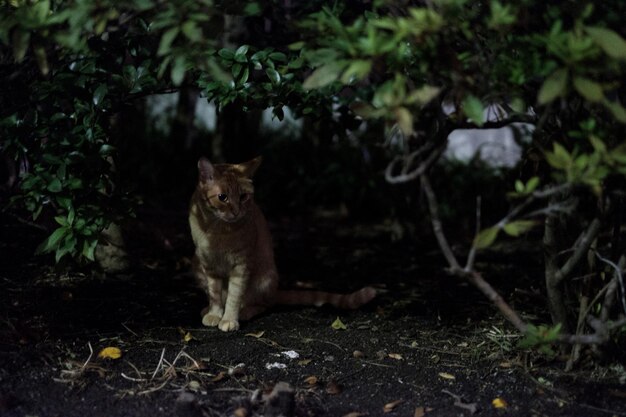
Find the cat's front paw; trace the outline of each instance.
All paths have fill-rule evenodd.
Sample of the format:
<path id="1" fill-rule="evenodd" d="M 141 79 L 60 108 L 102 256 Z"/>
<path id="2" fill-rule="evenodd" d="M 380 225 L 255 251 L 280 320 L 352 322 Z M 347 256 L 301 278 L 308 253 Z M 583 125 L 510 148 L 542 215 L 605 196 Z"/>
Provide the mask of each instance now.
<path id="1" fill-rule="evenodd" d="M 221 319 L 223 320 L 219 321 L 219 325 L 218 326 L 220 330 L 227 332 L 231 331 L 235 331 L 239 329 L 239 322 L 236 320 Z"/>
<path id="2" fill-rule="evenodd" d="M 218 326 L 219 323 L 220 325 L 221 317 L 207 313 L 203 316 L 202 320 L 202 324 L 205 326 L 212 327 Z"/>

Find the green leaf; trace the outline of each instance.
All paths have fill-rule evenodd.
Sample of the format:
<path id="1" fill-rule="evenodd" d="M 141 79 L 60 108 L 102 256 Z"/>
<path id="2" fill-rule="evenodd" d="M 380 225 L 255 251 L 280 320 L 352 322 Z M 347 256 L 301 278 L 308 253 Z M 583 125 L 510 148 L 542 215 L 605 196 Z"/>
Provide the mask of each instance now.
<path id="1" fill-rule="evenodd" d="M 569 153 L 560 143 L 554 142 L 553 145 L 553 152 L 545 152 L 546 159 L 549 164 L 553 167 L 559 169 L 565 169 L 573 164 L 572 157 Z"/>
<path id="2" fill-rule="evenodd" d="M 599 47 L 609 56 L 616 59 L 626 60 L 626 41 L 617 33 L 610 29 L 598 27 L 585 27 L 585 30 Z"/>
<path id="3" fill-rule="evenodd" d="M 92 240 L 85 240 L 83 243 L 82 255 L 91 261 L 95 261 L 95 250 L 98 243 L 98 239 L 94 239 Z"/>
<path id="4" fill-rule="evenodd" d="M 171 50 L 171 46 L 174 40 L 180 31 L 178 27 L 174 27 L 164 32 L 160 40 L 159 46 L 158 48 L 157 55 L 162 56 L 168 54 Z"/>
<path id="5" fill-rule="evenodd" d="M 176 86 L 180 86 L 184 79 L 186 71 L 186 62 L 184 56 L 177 56 L 174 60 L 171 71 L 171 77 L 172 83 Z"/>
<path id="6" fill-rule="evenodd" d="M 622 123 L 626 123 L 626 110 L 620 103 L 616 101 L 611 101 L 606 99 L 601 103 L 612 113 L 616 120 Z"/>
<path id="7" fill-rule="evenodd" d="M 29 45 L 31 36 L 29 31 L 22 30 L 16 27 L 13 32 L 12 37 L 13 55 L 16 62 L 21 62 L 25 55 Z"/>
<path id="8" fill-rule="evenodd" d="M 269 59 L 280 62 L 284 63 L 287 62 L 287 57 L 284 53 L 280 52 L 273 52 L 269 54 Z"/>
<path id="9" fill-rule="evenodd" d="M 533 228 L 538 222 L 531 220 L 517 220 L 508 223 L 503 226 L 504 232 L 513 237 L 517 237 L 527 232 Z"/>
<path id="10" fill-rule="evenodd" d="M 68 233 L 69 229 L 65 227 L 61 227 L 56 229 L 53 233 L 44 240 L 41 245 L 37 248 L 36 253 L 45 253 L 49 252 L 53 250 L 57 247 L 59 241 Z"/>
<path id="11" fill-rule="evenodd" d="M 272 84 L 276 84 L 280 83 L 281 77 L 279 73 L 275 69 L 271 68 L 266 68 L 265 72 L 268 77 L 272 83 Z"/>
<path id="12" fill-rule="evenodd" d="M 593 102 L 601 102 L 604 98 L 604 93 L 602 88 L 600 84 L 587 78 L 581 77 L 574 77 L 573 82 L 575 89 L 587 100 Z"/>
<path id="13" fill-rule="evenodd" d="M 413 118 L 410 112 L 407 108 L 403 107 L 399 107 L 394 110 L 394 114 L 399 127 L 405 137 L 412 135 L 413 131 Z"/>
<path id="14" fill-rule="evenodd" d="M 407 97 L 406 102 L 409 104 L 417 104 L 421 106 L 425 105 L 438 96 L 441 90 L 439 87 L 427 85 L 425 85 L 417 89 L 412 91 Z"/>
<path id="15" fill-rule="evenodd" d="M 533 193 L 540 183 L 540 181 L 539 177 L 535 176 L 528 180 L 528 181 L 526 185 L 525 190 L 527 193 Z"/>
<path id="16" fill-rule="evenodd" d="M 62 189 L 62 185 L 61 181 L 57 178 L 53 178 L 50 182 L 47 187 L 47 190 L 51 192 L 60 192 Z"/>
<path id="17" fill-rule="evenodd" d="M 219 50 L 218 55 L 224 59 L 227 60 L 233 60 L 235 56 L 235 53 L 231 49 L 223 48 Z"/>
<path id="18" fill-rule="evenodd" d="M 246 52 L 247 54 L 249 47 L 248 45 L 241 45 L 235 52 L 234 56 L 234 60 L 237 62 L 243 63 L 247 62 Z"/>
<path id="19" fill-rule="evenodd" d="M 523 182 L 520 180 L 516 180 L 515 183 L 515 191 L 518 193 L 523 193 L 525 189 Z"/>
<path id="20" fill-rule="evenodd" d="M 347 326 L 341 321 L 339 317 L 337 317 L 335 321 L 331 324 L 331 327 L 335 330 L 347 330 Z"/>
<path id="21" fill-rule="evenodd" d="M 106 95 L 108 91 L 108 88 L 106 84 L 100 84 L 96 90 L 94 91 L 92 100 L 94 105 L 96 107 L 101 103 L 103 99 Z"/>
<path id="22" fill-rule="evenodd" d="M 589 140 L 593 147 L 595 151 L 601 154 L 606 154 L 607 150 L 606 145 L 601 139 L 594 135 L 589 135 Z"/>
<path id="23" fill-rule="evenodd" d="M 568 78 L 568 73 L 566 69 L 562 68 L 557 70 L 546 79 L 539 90 L 538 97 L 538 104 L 544 105 L 551 102 L 558 97 L 565 95 Z"/>
<path id="24" fill-rule="evenodd" d="M 244 14 L 247 16 L 256 16 L 261 14 L 262 13 L 262 9 L 258 2 L 254 1 L 246 4 L 244 8 Z"/>
<path id="25" fill-rule="evenodd" d="M 338 79 L 340 73 L 345 66 L 344 62 L 332 62 L 317 68 L 304 82 L 302 87 L 306 90 L 317 89 L 330 84 Z"/>
<path id="26" fill-rule="evenodd" d="M 484 110 L 482 102 L 478 98 L 471 94 L 468 94 L 463 101 L 462 105 L 462 109 L 465 115 L 474 123 L 479 126 L 482 126 L 483 122 L 483 118 Z"/>
<path id="27" fill-rule="evenodd" d="M 342 75 L 341 80 L 344 84 L 348 84 L 355 80 L 360 80 L 366 77 L 369 73 L 372 67 L 372 61 L 368 60 L 355 60 L 350 62 L 350 63 Z"/>
<path id="28" fill-rule="evenodd" d="M 496 226 L 482 230 L 475 238 L 473 244 L 476 249 L 484 249 L 492 245 L 496 239 L 499 233 L 500 229 Z"/>
<path id="29" fill-rule="evenodd" d="M 202 30 L 198 27 L 196 21 L 190 20 L 185 22 L 182 26 L 182 32 L 189 40 L 193 42 L 197 42 L 202 40 Z"/>

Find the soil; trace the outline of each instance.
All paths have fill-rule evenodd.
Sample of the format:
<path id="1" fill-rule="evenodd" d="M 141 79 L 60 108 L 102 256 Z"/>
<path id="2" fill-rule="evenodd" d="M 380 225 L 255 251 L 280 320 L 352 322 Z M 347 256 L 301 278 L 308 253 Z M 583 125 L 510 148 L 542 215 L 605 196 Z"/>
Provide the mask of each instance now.
<path id="1" fill-rule="evenodd" d="M 383 226 L 350 224 L 342 219 L 281 220 L 273 225 L 278 265 L 285 288 L 305 282 L 318 289 L 345 292 L 373 284 L 381 292 L 374 302 L 356 311 L 341 311 L 330 308 L 277 308 L 243 325 L 240 331 L 229 333 L 201 326 L 200 312 L 207 302 L 203 293 L 195 287 L 187 268 L 192 248 L 187 234 L 184 214 L 151 213 L 150 219 L 158 218 L 159 233 L 146 223 L 126 239 L 134 254 L 131 271 L 108 277 L 91 266 L 64 274 L 50 267 L 51 258 L 30 256 L 35 246 L 45 235 L 36 229 L 4 216 L 0 225 L 0 414 L 4 416 L 109 416 L 359 416 L 601 416 L 626 415 L 626 373 L 613 356 L 603 360 L 584 356 L 573 372 L 563 373 L 564 359 L 517 348 L 520 336 L 502 319 L 484 297 L 466 283 L 444 273 L 442 259 L 427 237 L 424 244 L 392 242 Z M 537 254 L 531 250 L 510 256 L 483 256 L 480 267 L 489 271 L 487 278 L 528 319 L 538 323 L 549 321 L 542 307 L 540 272 L 529 265 L 538 265 Z M 120 359 L 98 357 L 107 346 L 121 349 Z"/>

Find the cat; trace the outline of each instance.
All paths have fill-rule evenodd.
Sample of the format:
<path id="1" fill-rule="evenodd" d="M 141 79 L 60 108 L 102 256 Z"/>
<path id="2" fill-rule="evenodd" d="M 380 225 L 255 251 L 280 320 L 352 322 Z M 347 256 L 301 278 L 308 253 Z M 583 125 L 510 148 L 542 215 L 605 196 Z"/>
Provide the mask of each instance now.
<path id="1" fill-rule="evenodd" d="M 276 304 L 305 305 L 319 306 L 329 304 L 338 308 L 355 309 L 376 297 L 376 290 L 368 286 L 349 294 L 339 294 L 316 291 L 280 290 L 278 286 L 279 278 L 275 264 L 271 236 L 264 216 L 254 200 L 253 175 L 261 163 L 261 156 L 240 164 L 213 164 L 204 157 L 198 161 L 199 180 L 190 202 L 189 222 L 195 249 L 192 265 L 194 275 L 208 295 L 210 305 L 202 311 L 202 323 L 206 326 L 216 326 L 223 331 L 234 331 L 239 329 L 239 320 L 248 320 Z"/>

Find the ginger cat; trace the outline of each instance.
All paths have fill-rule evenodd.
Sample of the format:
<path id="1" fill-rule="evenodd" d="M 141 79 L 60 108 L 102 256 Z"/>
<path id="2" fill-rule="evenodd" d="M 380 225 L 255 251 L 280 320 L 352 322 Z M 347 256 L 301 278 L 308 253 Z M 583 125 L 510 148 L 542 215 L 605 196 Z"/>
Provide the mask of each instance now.
<path id="1" fill-rule="evenodd" d="M 218 326 L 221 331 L 234 331 L 239 329 L 239 320 L 247 320 L 276 304 L 295 304 L 320 306 L 327 303 L 339 308 L 354 309 L 368 302 L 375 297 L 376 291 L 369 286 L 350 294 L 337 294 L 318 291 L 286 291 L 278 289 L 278 276 L 274 260 L 271 237 L 265 218 L 253 198 L 254 190 L 251 178 L 261 162 L 261 157 L 239 164 L 211 164 L 205 157 L 198 161 L 199 181 L 191 200 L 189 219 L 192 236 L 196 249 L 192 264 L 194 274 L 202 287 L 208 293 L 209 307 L 203 311 L 202 323 L 206 326 Z"/>

